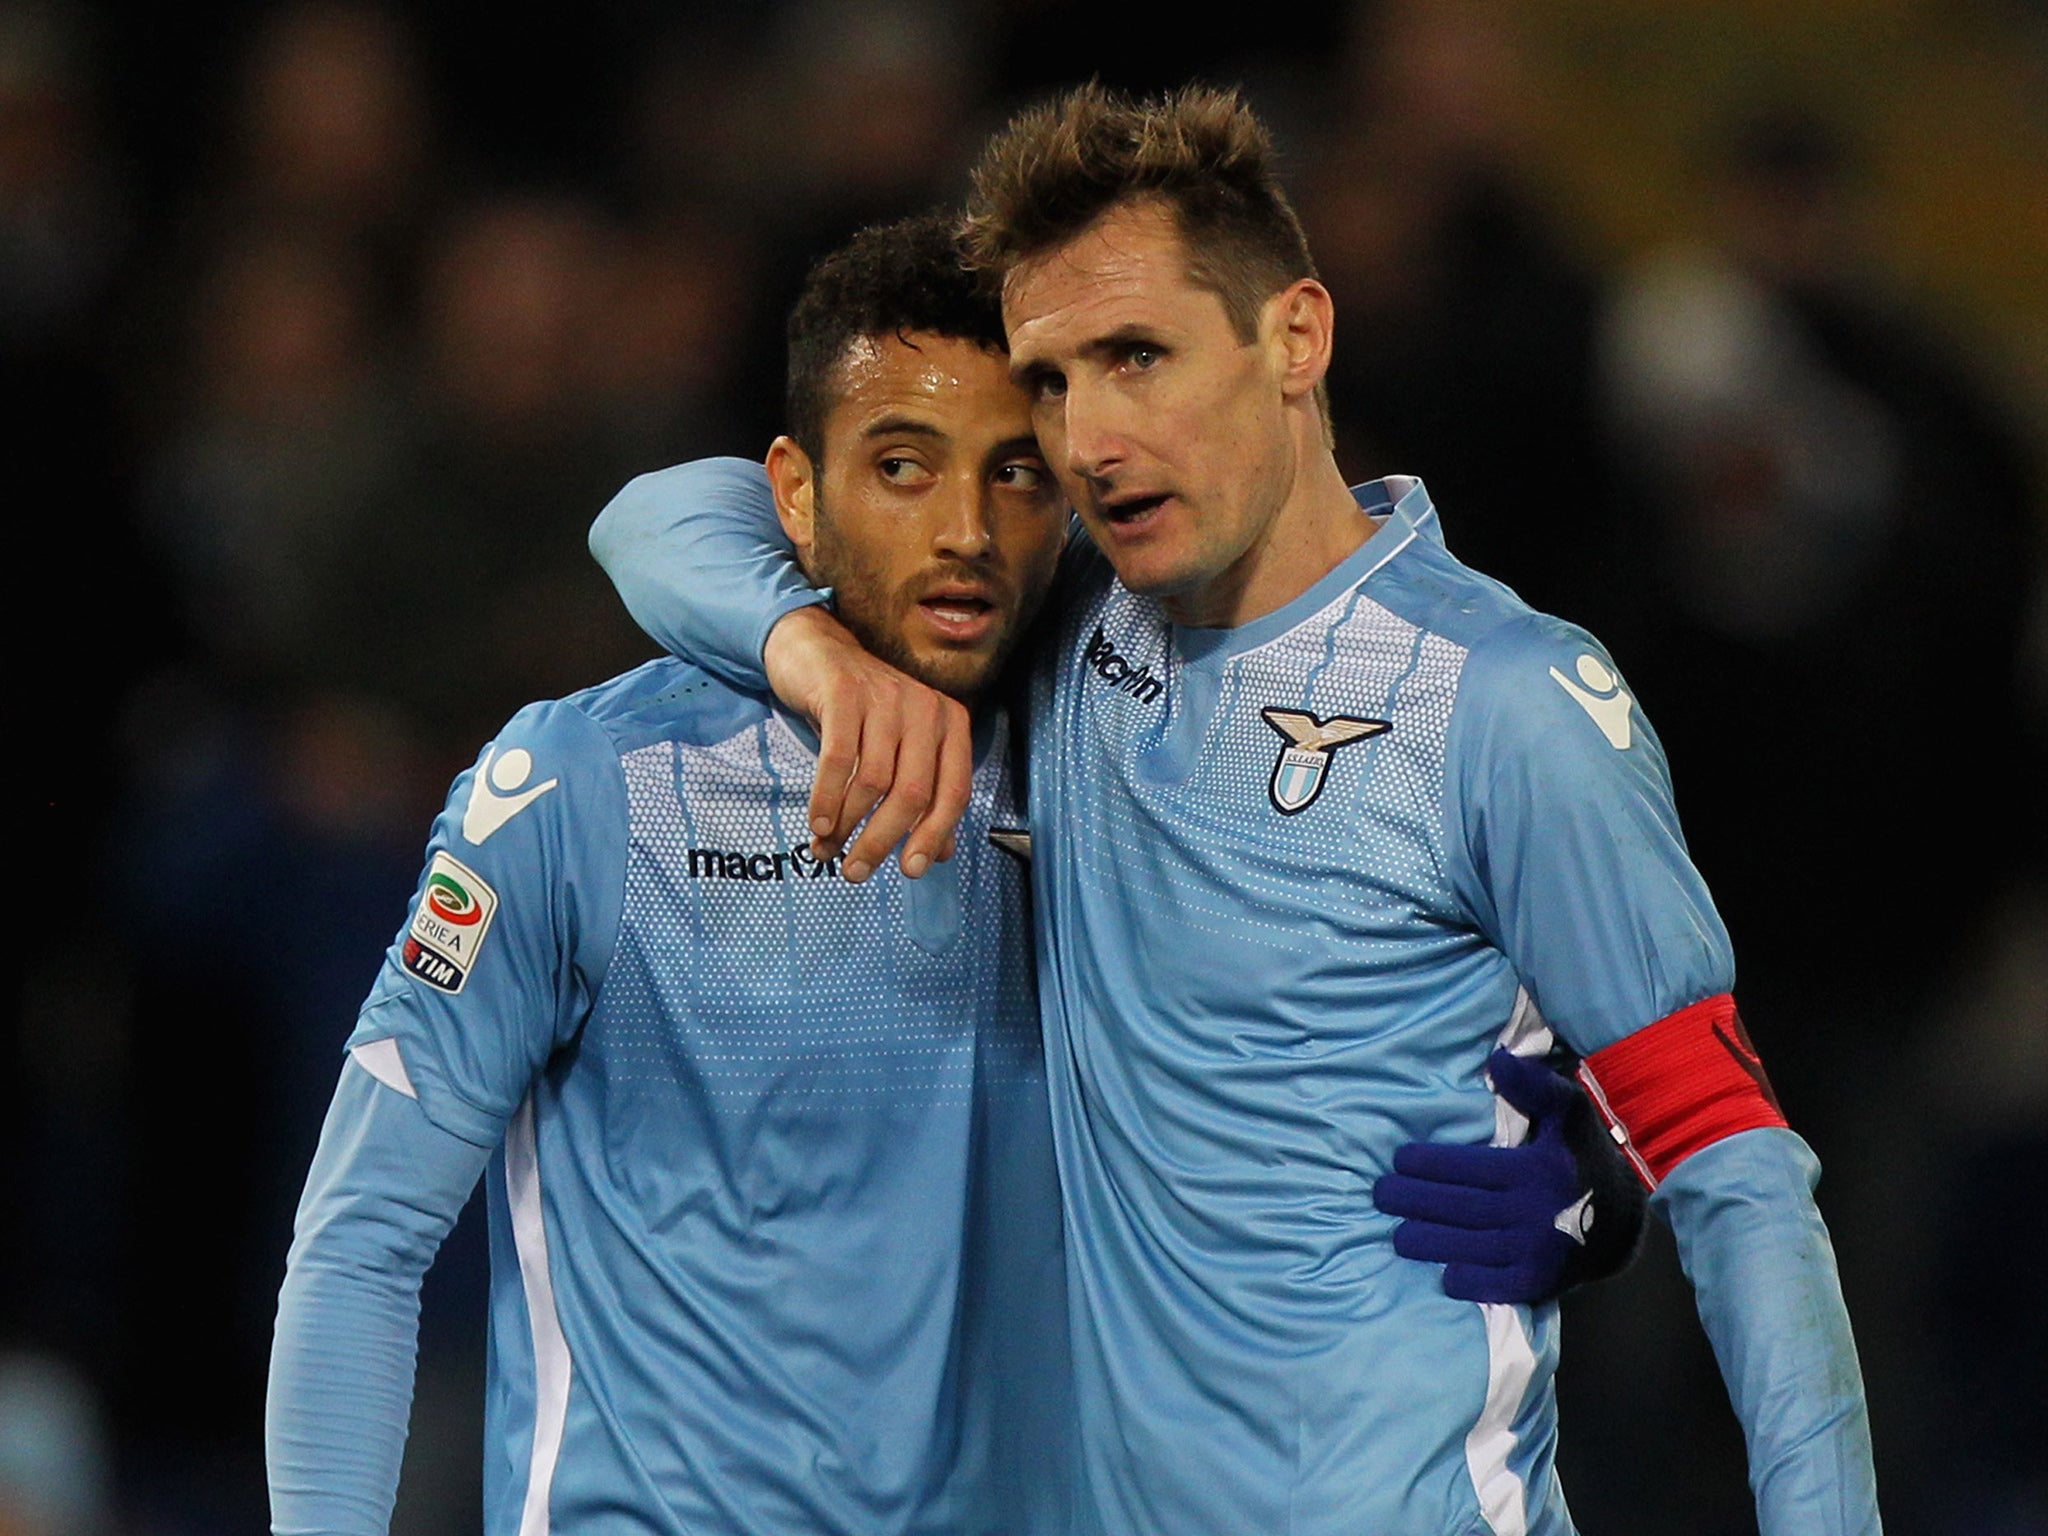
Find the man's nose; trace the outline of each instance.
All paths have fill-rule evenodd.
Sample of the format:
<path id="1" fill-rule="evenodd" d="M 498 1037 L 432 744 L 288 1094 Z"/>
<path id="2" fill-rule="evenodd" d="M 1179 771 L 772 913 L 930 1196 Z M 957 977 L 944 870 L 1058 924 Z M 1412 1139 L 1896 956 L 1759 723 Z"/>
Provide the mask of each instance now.
<path id="1" fill-rule="evenodd" d="M 989 520 L 980 485 L 959 484 L 950 487 L 935 509 L 932 543 L 935 553 L 966 561 L 979 560 L 990 552 L 992 542 Z"/>
<path id="2" fill-rule="evenodd" d="M 1073 475 L 1085 478 L 1100 478 L 1121 465 L 1126 451 L 1117 404 L 1111 391 L 1085 384 L 1071 384 L 1062 404 L 1067 466 Z"/>

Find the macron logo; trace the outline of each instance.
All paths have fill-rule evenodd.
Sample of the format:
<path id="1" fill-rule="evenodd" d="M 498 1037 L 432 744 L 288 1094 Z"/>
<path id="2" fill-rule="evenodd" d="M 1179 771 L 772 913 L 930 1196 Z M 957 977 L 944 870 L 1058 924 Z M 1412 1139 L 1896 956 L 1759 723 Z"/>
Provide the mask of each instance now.
<path id="1" fill-rule="evenodd" d="M 532 772 L 532 756 L 523 748 L 514 748 L 497 757 L 494 745 L 480 764 L 462 820 L 462 835 L 473 845 L 480 845 L 528 806 L 559 784 L 555 777 L 530 788 L 521 789 Z"/>
<path id="2" fill-rule="evenodd" d="M 1127 658 L 1119 654 L 1098 624 L 1084 650 L 1085 661 L 1100 677 L 1117 691 L 1126 693 L 1141 703 L 1153 703 L 1164 691 L 1164 682 L 1154 675 L 1146 663 L 1133 668 Z"/>
<path id="3" fill-rule="evenodd" d="M 1620 679 L 1598 658 L 1588 652 L 1580 656 L 1575 665 L 1579 681 L 1575 682 L 1555 667 L 1548 668 L 1549 674 L 1585 711 L 1613 747 L 1618 750 L 1627 750 L 1633 739 L 1631 713 L 1633 702 L 1631 695 L 1620 687 Z"/>
<path id="4" fill-rule="evenodd" d="M 1553 1227 L 1583 1248 L 1586 1244 L 1594 1223 L 1593 1193 L 1587 1190 L 1575 1202 L 1555 1215 Z"/>

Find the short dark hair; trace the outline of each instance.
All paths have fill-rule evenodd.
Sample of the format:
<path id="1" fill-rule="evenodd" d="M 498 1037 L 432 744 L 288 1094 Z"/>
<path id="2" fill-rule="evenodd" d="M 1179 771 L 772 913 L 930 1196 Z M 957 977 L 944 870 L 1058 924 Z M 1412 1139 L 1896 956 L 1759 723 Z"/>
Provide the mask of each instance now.
<path id="1" fill-rule="evenodd" d="M 1194 85 L 1164 96 L 1137 100 L 1092 82 L 1021 113 L 990 142 L 974 172 L 965 239 L 971 260 L 1000 277 L 1023 260 L 1063 246 L 1117 206 L 1156 199 L 1170 208 L 1189 257 L 1189 279 L 1219 294 L 1241 341 L 1252 340 L 1264 302 L 1293 282 L 1317 275 L 1300 223 L 1275 173 L 1271 136 L 1236 90 Z"/>
<path id="2" fill-rule="evenodd" d="M 787 325 L 787 430 L 815 463 L 823 462 L 825 421 L 836 399 L 836 376 L 850 347 L 862 339 L 920 332 L 970 342 L 999 353 L 1007 350 L 999 302 L 992 286 L 966 263 L 958 213 L 937 210 L 861 230 L 847 245 L 823 258 L 812 267 Z"/>

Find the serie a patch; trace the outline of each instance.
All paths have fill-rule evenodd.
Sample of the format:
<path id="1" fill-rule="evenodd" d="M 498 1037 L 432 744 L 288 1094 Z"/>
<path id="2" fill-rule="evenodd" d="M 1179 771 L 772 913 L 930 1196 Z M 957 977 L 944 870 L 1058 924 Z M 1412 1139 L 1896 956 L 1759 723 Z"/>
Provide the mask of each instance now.
<path id="1" fill-rule="evenodd" d="M 499 899 L 493 888 L 474 872 L 445 852 L 437 852 L 430 864 L 420 901 L 401 949 L 404 969 L 431 987 L 452 994 L 460 992 L 473 969 L 498 907 Z"/>

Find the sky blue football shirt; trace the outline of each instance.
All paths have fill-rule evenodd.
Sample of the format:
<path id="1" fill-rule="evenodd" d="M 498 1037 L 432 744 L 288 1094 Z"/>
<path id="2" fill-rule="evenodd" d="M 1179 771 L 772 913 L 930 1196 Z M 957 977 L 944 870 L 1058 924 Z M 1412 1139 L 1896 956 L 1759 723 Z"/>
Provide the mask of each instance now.
<path id="1" fill-rule="evenodd" d="M 1728 938 L 1680 836 L 1661 747 L 1612 658 L 1583 631 L 1540 614 L 1449 555 L 1421 483 L 1396 477 L 1355 493 L 1377 526 L 1354 554 L 1284 608 L 1231 631 L 1185 630 L 1123 586 L 1085 544 L 1070 550 L 1030 692 L 1030 793 L 1040 990 L 1066 1217 L 1083 1531 L 1139 1536 L 1160 1531 L 1559 1533 L 1572 1529 L 1555 1473 L 1555 1309 L 1474 1305 L 1444 1296 L 1434 1267 L 1401 1263 L 1369 1191 L 1398 1145 L 1415 1139 L 1515 1142 L 1526 1128 L 1482 1076 L 1492 1048 L 1599 1050 L 1733 984 Z M 1827 1237 L 1810 1198 L 1818 1167 L 1792 1132 L 1758 1128 L 1695 1151 L 1658 1190 L 1746 1431 L 1760 1513 L 1771 1536 L 1877 1528 L 1862 1392 Z M 814 598 L 794 577 L 757 467 L 722 459 L 641 477 L 608 507 L 591 540 L 640 623 L 666 645 L 758 683 L 760 640 L 783 611 Z"/>
<path id="2" fill-rule="evenodd" d="M 485 1528 L 497 1536 L 633 1531 L 767 1533 L 1051 1532 L 1063 1528 L 1068 1407 L 1060 1228 L 1021 864 L 985 841 L 990 824 L 1015 820 L 1000 718 L 986 726 L 960 856 L 915 884 L 889 870 L 856 887 L 807 855 L 804 819 L 815 745 L 789 718 L 683 664 L 663 660 L 570 699 L 524 709 L 458 781 L 434 830 L 420 894 L 349 1039 L 356 1059 L 411 1096 L 437 1131 L 495 1152 L 486 1175 L 493 1261 Z M 417 1193 L 377 1140 L 384 1100 L 345 1118 L 345 1082 L 302 1215 L 281 1324 L 280 1355 L 360 1323 L 346 1304 L 319 1305 L 322 1274 L 382 1264 L 382 1226 Z M 274 1371 L 272 1447 L 293 1445 L 351 1381 Z"/>

